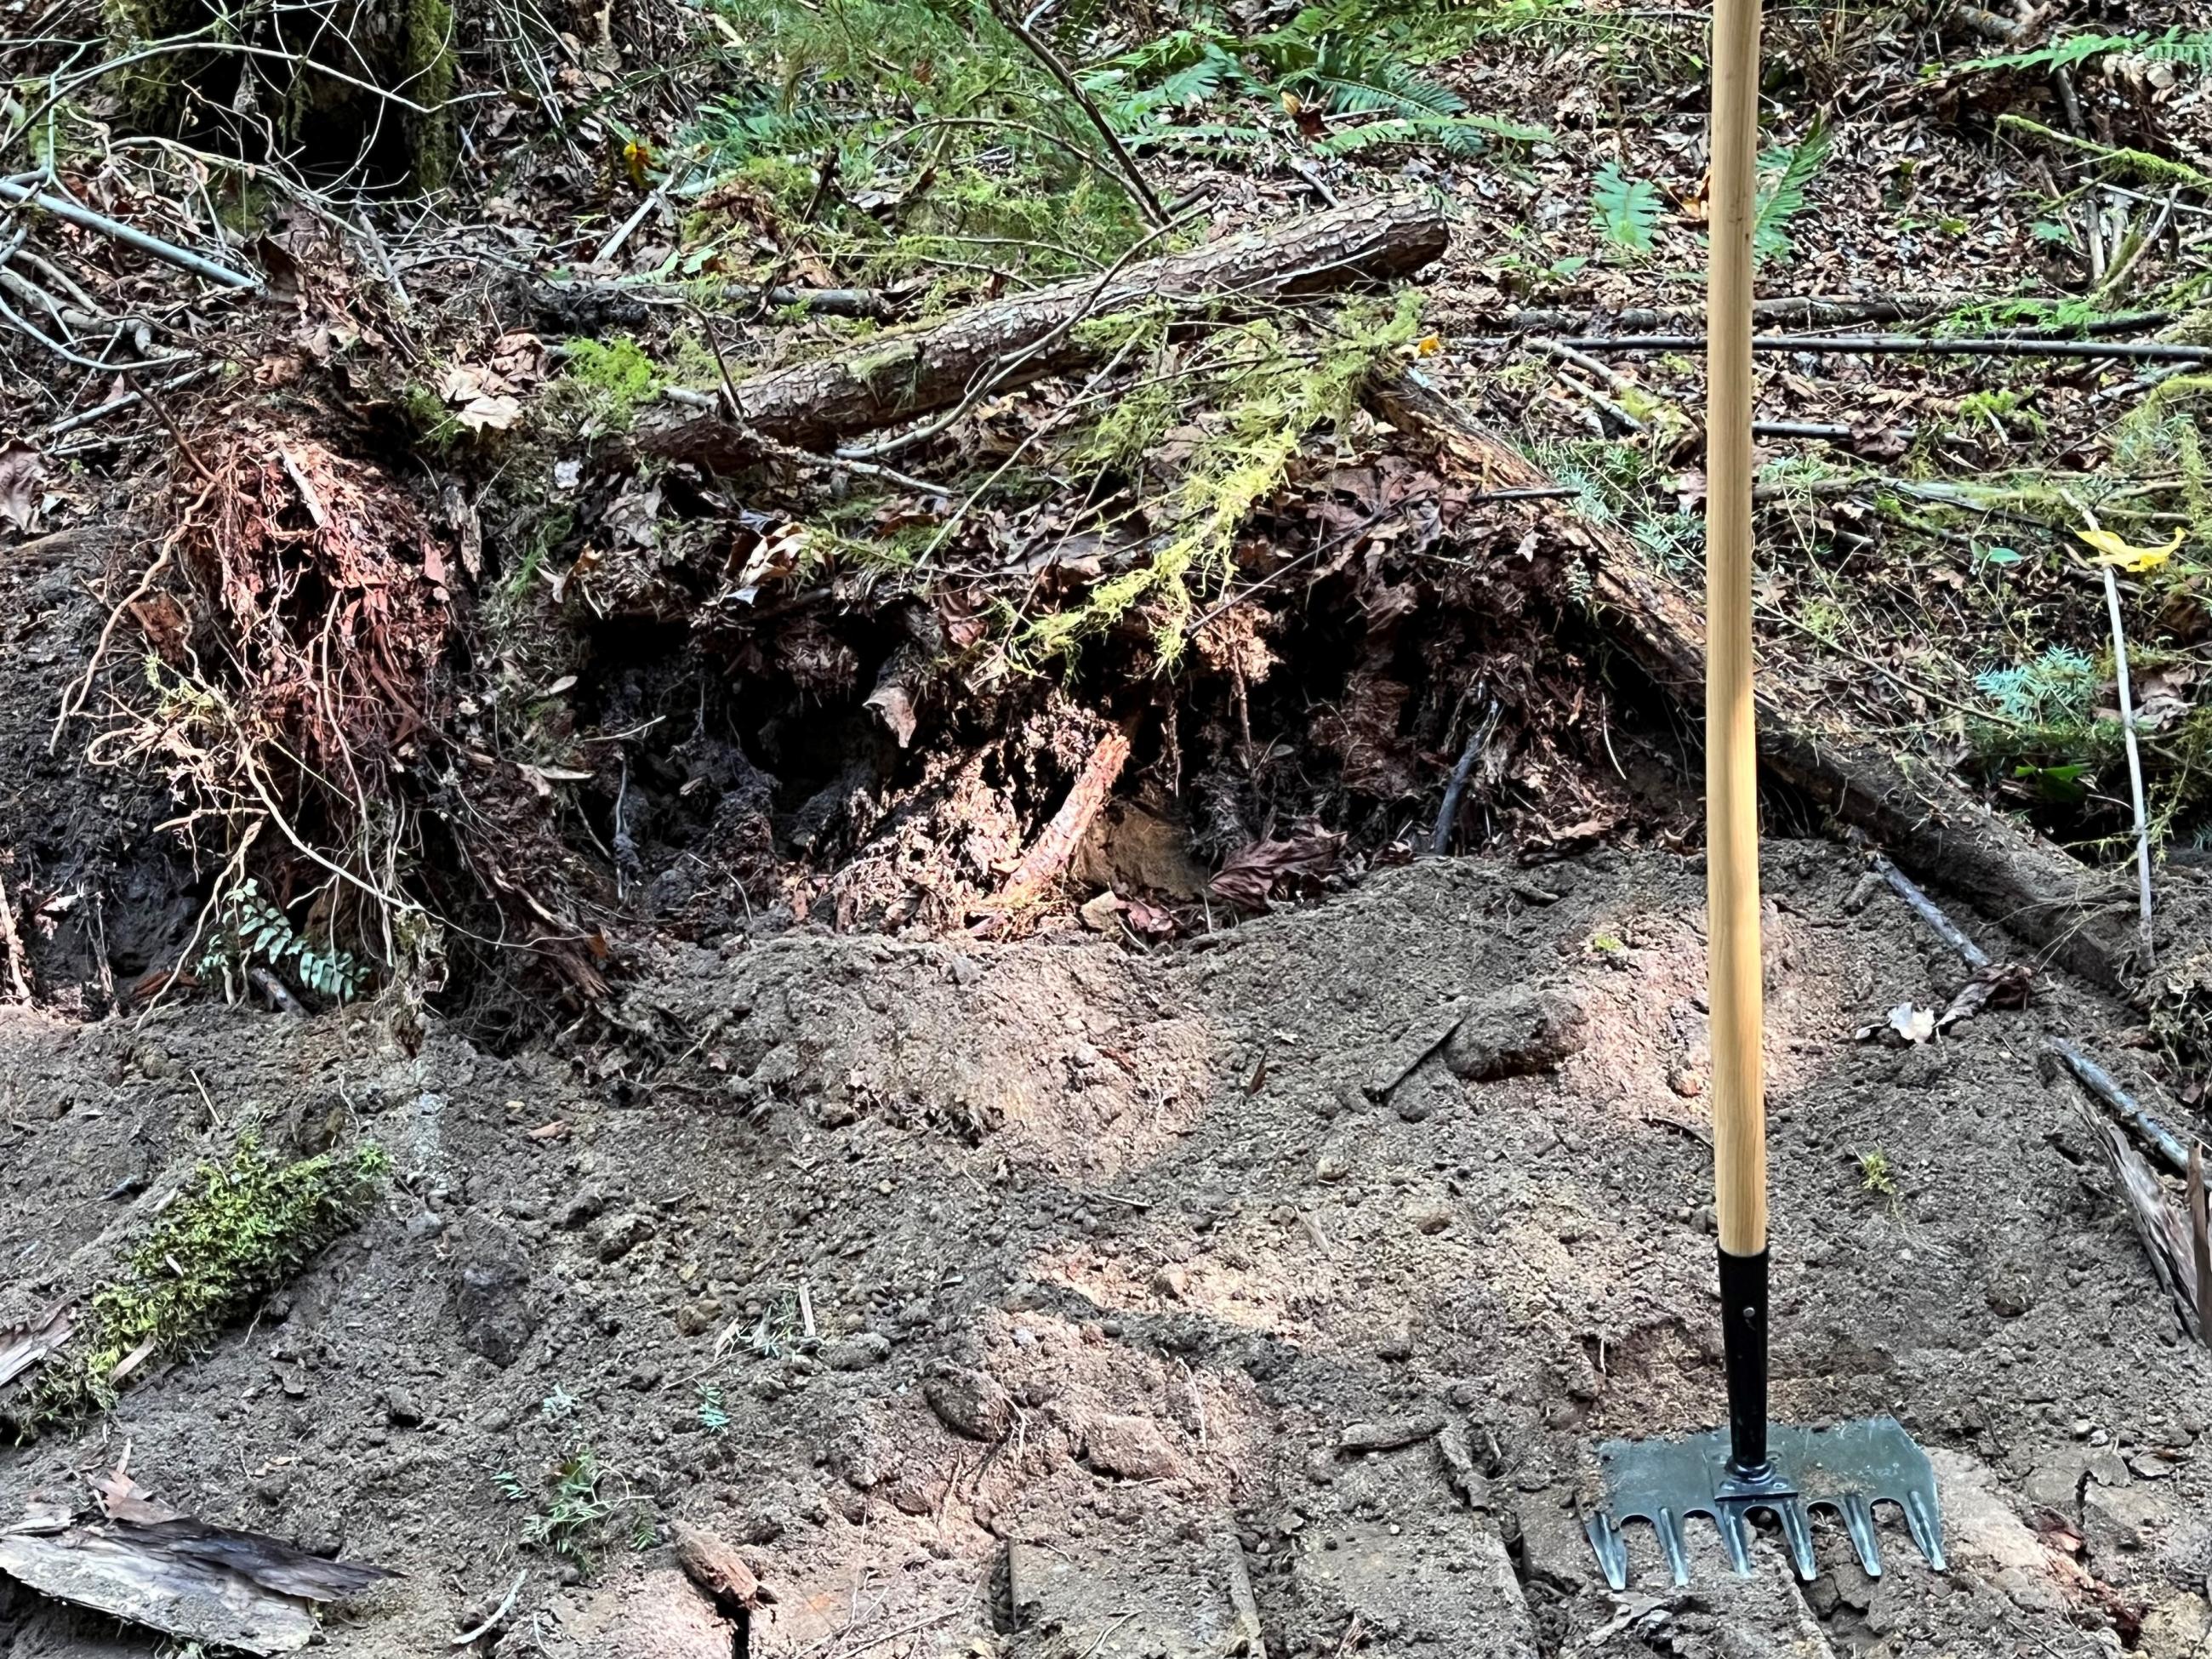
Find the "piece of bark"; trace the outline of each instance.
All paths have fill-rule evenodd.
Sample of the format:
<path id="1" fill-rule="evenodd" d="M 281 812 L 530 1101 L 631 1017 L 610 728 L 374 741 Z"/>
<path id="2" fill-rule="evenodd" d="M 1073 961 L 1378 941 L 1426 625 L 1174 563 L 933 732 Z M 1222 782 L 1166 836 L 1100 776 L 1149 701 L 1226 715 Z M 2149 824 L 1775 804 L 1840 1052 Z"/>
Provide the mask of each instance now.
<path id="1" fill-rule="evenodd" d="M 2136 915 L 2128 890 L 1973 799 L 1935 763 L 1918 765 L 1847 730 L 1826 730 L 1763 694 L 1758 699 L 1759 758 L 1771 772 L 1801 788 L 1842 821 L 1866 830 L 1900 862 L 1940 881 L 2074 971 L 2110 989 L 2132 991 Z M 1589 551 L 1589 607 L 1595 621 L 1656 684 L 1693 708 L 1703 702 L 1704 626 L 1697 603 L 1649 570 L 1625 532 L 1609 524 L 1578 519 L 1574 528 Z M 1432 446 L 1492 488 L 1540 487 L 1553 482 L 1510 445 L 1411 372 L 1376 381 L 1366 396 L 1370 410 L 1403 432 Z"/>
<path id="2" fill-rule="evenodd" d="M 267 1535 L 213 1526 L 156 1501 L 119 1468 L 93 1485 L 106 1521 L 84 1525 L 64 1505 L 40 1505 L 0 1536 L 0 1570 L 44 1595 L 192 1642 L 269 1656 L 306 1648 L 318 1630 L 311 1603 L 340 1600 L 392 1575 L 384 1569 L 322 1558 Z"/>
<path id="3" fill-rule="evenodd" d="M 2200 1324 L 2197 1258 L 2190 1216 L 2168 1199 L 2165 1187 L 2146 1158 L 2135 1151 L 2120 1127 L 2090 1103 L 2085 1093 L 2076 1100 L 2108 1162 L 2154 1273 L 2169 1295 L 2185 1331 L 2202 1342 L 2207 1336 Z"/>
<path id="4" fill-rule="evenodd" d="M 715 1534 L 680 1520 L 672 1525 L 671 1534 L 679 1563 L 686 1573 L 726 1615 L 753 1611 L 773 1600 L 732 1545 Z"/>
<path id="5" fill-rule="evenodd" d="M 189 1641 L 236 1648 L 257 1656 L 286 1653 L 305 1649 L 316 1631 L 315 1619 L 306 1600 L 268 1591 L 238 1574 L 97 1528 L 72 1528 L 56 1535 L 13 1531 L 0 1534 L 0 1571 L 46 1595 Z"/>
<path id="6" fill-rule="evenodd" d="M 66 1302 L 55 1304 L 42 1314 L 27 1322 L 0 1328 L 0 1385 L 3 1385 L 38 1364 L 66 1341 L 73 1328 L 72 1308 Z"/>
<path id="7" fill-rule="evenodd" d="M 1060 806 L 1017 866 L 992 903 L 993 909 L 1017 907 L 1036 901 L 1063 871 L 1103 806 L 1130 754 L 1131 742 L 1126 732 L 1117 730 L 1107 732 L 1085 763 Z"/>
<path id="8" fill-rule="evenodd" d="M 761 440 L 807 449 L 825 450 L 841 439 L 952 407 L 982 384 L 1008 391 L 1085 364 L 1097 354 L 1075 324 L 1162 301 L 1214 317 L 1257 310 L 1297 297 L 1403 276 L 1438 258 L 1449 241 L 1444 219 L 1433 203 L 1412 198 L 1367 203 L 1231 237 L 1183 253 L 972 307 L 935 325 L 878 332 L 842 354 L 751 379 L 733 387 L 738 419 L 720 411 L 665 410 L 641 421 L 636 442 L 649 455 L 725 471 L 758 459 Z"/>

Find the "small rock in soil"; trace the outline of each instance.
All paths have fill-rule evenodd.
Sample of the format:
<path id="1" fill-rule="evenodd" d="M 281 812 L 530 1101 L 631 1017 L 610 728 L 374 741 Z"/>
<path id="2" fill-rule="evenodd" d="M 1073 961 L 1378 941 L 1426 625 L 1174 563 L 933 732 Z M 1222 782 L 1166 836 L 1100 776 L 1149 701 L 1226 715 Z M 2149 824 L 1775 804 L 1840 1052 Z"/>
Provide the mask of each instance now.
<path id="1" fill-rule="evenodd" d="M 625 1212 L 609 1218 L 599 1229 L 598 1252 L 600 1261 L 610 1263 L 618 1261 L 653 1235 L 654 1229 L 651 1218 L 641 1213 Z"/>
<path id="2" fill-rule="evenodd" d="M 595 1184 L 586 1186 L 572 1197 L 561 1213 L 558 1223 L 565 1229 L 580 1229 L 605 1212 L 610 1200 L 608 1194 Z"/>
<path id="3" fill-rule="evenodd" d="M 1551 1070 L 1588 1045 L 1587 1014 L 1579 1001 L 1563 991 L 1518 988 L 1475 1003 L 1444 1044 L 1444 1061 L 1454 1073 L 1469 1081 L 1487 1081 Z"/>
<path id="4" fill-rule="evenodd" d="M 1091 1467 L 1100 1473 L 1134 1480 L 1158 1479 L 1174 1472 L 1176 1457 L 1159 1426 L 1149 1418 L 1109 1415 L 1093 1419 L 1085 1428 L 1085 1455 Z"/>
<path id="5" fill-rule="evenodd" d="M 923 1395 L 939 1418 L 954 1432 L 978 1441 L 995 1441 L 1003 1437 L 1012 1426 L 1013 1405 L 1006 1389 L 987 1374 L 971 1368 L 949 1365 L 924 1382 Z"/>
<path id="6" fill-rule="evenodd" d="M 824 1345 L 819 1355 L 828 1368 L 836 1371 L 856 1371 L 880 1363 L 889 1358 L 893 1346 L 889 1339 L 878 1333 L 864 1332 Z"/>
<path id="7" fill-rule="evenodd" d="M 1420 1413 L 1409 1416 L 1350 1425 L 1340 1434 L 1337 1448 L 1341 1454 L 1353 1455 L 1371 1451 L 1394 1449 L 1414 1444 L 1437 1434 L 1444 1426 L 1444 1419 L 1435 1413 Z"/>
<path id="8" fill-rule="evenodd" d="M 451 1301 L 460 1328 L 462 1345 L 502 1369 L 514 1364 L 540 1322 L 528 1295 L 530 1276 L 520 1255 L 501 1240 L 490 1238 L 472 1244 L 457 1263 L 450 1287 Z"/>

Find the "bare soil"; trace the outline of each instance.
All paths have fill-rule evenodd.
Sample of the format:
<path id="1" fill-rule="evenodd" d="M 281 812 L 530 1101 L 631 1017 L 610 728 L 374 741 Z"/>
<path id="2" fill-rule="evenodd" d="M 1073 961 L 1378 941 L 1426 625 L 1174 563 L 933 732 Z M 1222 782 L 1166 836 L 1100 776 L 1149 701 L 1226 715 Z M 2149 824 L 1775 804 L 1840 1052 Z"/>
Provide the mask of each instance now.
<path id="1" fill-rule="evenodd" d="M 444 1652 L 523 1578 L 510 1613 L 477 1647 L 505 1654 L 1177 1656 L 1230 1652 L 1257 1627 L 1271 1655 L 2082 1655 L 2199 1651 L 2212 1533 L 2195 1444 L 2212 1419 L 2205 1367 L 2150 1273 L 2068 1087 L 2039 1081 L 2035 1052 L 2046 1029 L 2116 1048 L 2117 1008 L 2068 983 L 1915 1048 L 1855 1037 L 1902 1000 L 1941 1006 L 1964 972 L 1886 890 L 1854 908 L 1856 860 L 1827 843 L 1767 848 L 1778 1415 L 1803 1421 L 1893 1411 L 1938 1457 L 1954 1571 L 1934 1576 L 1886 1514 L 1886 1577 L 1870 1583 L 1824 1520 L 1820 1581 L 1796 1590 L 1777 1552 L 1740 1583 L 1701 1535 L 1693 1585 L 1672 1590 L 1644 1533 L 1630 1596 L 1606 1595 L 1577 1523 L 1601 1438 L 1707 1427 L 1720 1406 L 1702 1053 L 1702 866 L 1671 854 L 1605 852 L 1536 870 L 1450 860 L 1380 872 L 1353 893 L 1144 955 L 1076 933 L 993 946 L 815 935 L 665 948 L 601 1028 L 495 1058 L 435 1023 L 412 1052 L 370 1008 L 308 1019 L 196 1005 L 80 1024 L 40 1011 L 0 1013 L 1 1320 L 93 1283 L 197 1160 L 250 1126 L 293 1152 L 374 1136 L 398 1175 L 383 1209 L 208 1353 L 145 1376 L 105 1422 L 0 1454 L 0 1514 L 114 1462 L 179 1508 L 400 1571 L 328 1623 L 335 1653 Z M 732 1540 L 775 1598 L 738 1631 L 688 1585 L 668 1540 L 680 1521 Z M 611 1512 L 580 1540 L 589 1570 L 522 1541 L 564 1454 L 589 1446 Z M 0 1652 L 140 1654 L 155 1645 L 19 1593 L 0 1601 Z M 1876 1154 L 1896 1190 L 1868 1189 Z"/>

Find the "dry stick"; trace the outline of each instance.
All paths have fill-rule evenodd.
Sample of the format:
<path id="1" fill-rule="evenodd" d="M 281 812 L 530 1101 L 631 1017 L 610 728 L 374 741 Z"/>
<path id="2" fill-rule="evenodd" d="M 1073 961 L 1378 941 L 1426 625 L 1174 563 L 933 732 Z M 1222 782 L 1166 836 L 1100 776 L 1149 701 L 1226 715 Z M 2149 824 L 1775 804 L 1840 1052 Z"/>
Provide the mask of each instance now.
<path id="1" fill-rule="evenodd" d="M 1131 752 L 1131 740 L 1127 733 L 1116 728 L 1106 733 L 1085 764 L 1060 807 L 1018 864 L 1000 893 L 979 909 L 1004 910 L 1024 905 L 1038 897 L 1065 866 L 1104 805 Z"/>
<path id="2" fill-rule="evenodd" d="M 2118 696 L 2129 767 L 2136 836 L 2142 969 L 2147 974 L 2154 963 L 2152 879 L 2146 794 L 2140 757 L 2117 577 L 2112 564 L 2103 565 L 2104 583 L 2115 649 Z"/>
<path id="3" fill-rule="evenodd" d="M 27 188 L 10 179 L 0 179 L 0 198 L 37 208 L 61 220 L 109 237 L 191 273 L 230 288 L 243 290 L 258 290 L 263 286 L 258 279 L 206 259 L 202 256 L 80 206 L 60 197 Z"/>
<path id="4" fill-rule="evenodd" d="M 1151 188 L 1098 106 L 1084 90 L 1053 50 L 1002 0 L 991 0 L 991 9 L 1000 23 L 1024 46 L 1083 112 L 1114 158 L 1134 198 L 1150 224 L 1164 228 L 1171 216 Z"/>
<path id="5" fill-rule="evenodd" d="M 31 1000 L 32 993 L 26 969 L 26 957 L 18 931 L 14 910 L 7 893 L 4 876 L 0 874 L 0 953 L 4 953 L 9 984 L 9 996 L 11 1000 L 26 1003 Z"/>
<path id="6" fill-rule="evenodd" d="M 1755 337 L 1753 350 L 1764 353 L 1813 353 L 1954 355 L 2093 359 L 2119 358 L 2187 363 L 2212 363 L 2212 348 L 2155 341 L 2049 340 L 2010 337 L 1940 337 L 1894 336 L 1767 336 Z M 1673 333 L 1571 337 L 1559 342 L 1562 346 L 1583 351 L 1694 350 L 1704 344 L 1698 337 Z"/>
<path id="7" fill-rule="evenodd" d="M 1448 853 L 1451 834 L 1464 793 L 1477 763 L 1498 724 L 1502 714 L 1499 700 L 1492 698 L 1483 720 L 1472 733 L 1455 768 L 1434 824 L 1430 849 L 1434 856 Z"/>
<path id="8" fill-rule="evenodd" d="M 2185 1173 L 2189 1157 L 2181 1141 L 2131 1097 L 2108 1073 L 2069 1041 L 2056 1037 L 2046 1040 L 2044 1051 L 2063 1064 L 2078 1082 L 2148 1145 L 2175 1173 Z"/>
<path id="9" fill-rule="evenodd" d="M 1872 867 L 1944 943 L 1956 951 L 1970 968 L 1978 972 L 1990 966 L 1991 957 L 1960 929 L 1937 905 L 1887 857 L 1878 853 L 1872 855 Z"/>
<path id="10" fill-rule="evenodd" d="M 2195 1308 L 2200 1340 L 2212 1346 L 2212 1207 L 2209 1209 L 2201 1148 L 2193 1143 L 2190 1147 L 2187 1176 L 2187 1200 L 2191 1227 L 2195 1285 Z"/>
<path id="11" fill-rule="evenodd" d="M 2129 247 L 2124 258 L 2107 276 L 2094 299 L 2118 298 L 2127 279 L 2164 232 L 2172 217 L 2179 186 L 2160 205 L 2158 215 L 2150 227 Z"/>

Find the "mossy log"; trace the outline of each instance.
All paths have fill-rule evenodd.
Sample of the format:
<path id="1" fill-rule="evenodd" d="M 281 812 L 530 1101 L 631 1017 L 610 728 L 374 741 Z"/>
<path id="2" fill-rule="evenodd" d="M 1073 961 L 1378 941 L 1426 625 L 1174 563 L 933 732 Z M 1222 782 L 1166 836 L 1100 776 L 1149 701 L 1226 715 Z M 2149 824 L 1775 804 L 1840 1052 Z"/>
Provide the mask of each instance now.
<path id="1" fill-rule="evenodd" d="M 983 387 L 1003 392 L 1086 366 L 1098 353 L 1078 324 L 1160 302 L 1208 317 L 1243 314 L 1300 296 L 1404 276 L 1436 259 L 1445 249 L 1449 234 L 1439 210 L 1425 200 L 1397 199 L 1354 205 L 1214 242 L 1190 252 L 970 307 L 941 324 L 876 333 L 842 354 L 744 381 L 735 387 L 736 421 L 721 412 L 666 414 L 640 423 L 638 442 L 646 453 L 725 471 L 760 459 L 761 441 L 820 451 L 854 435 L 950 409 Z"/>

